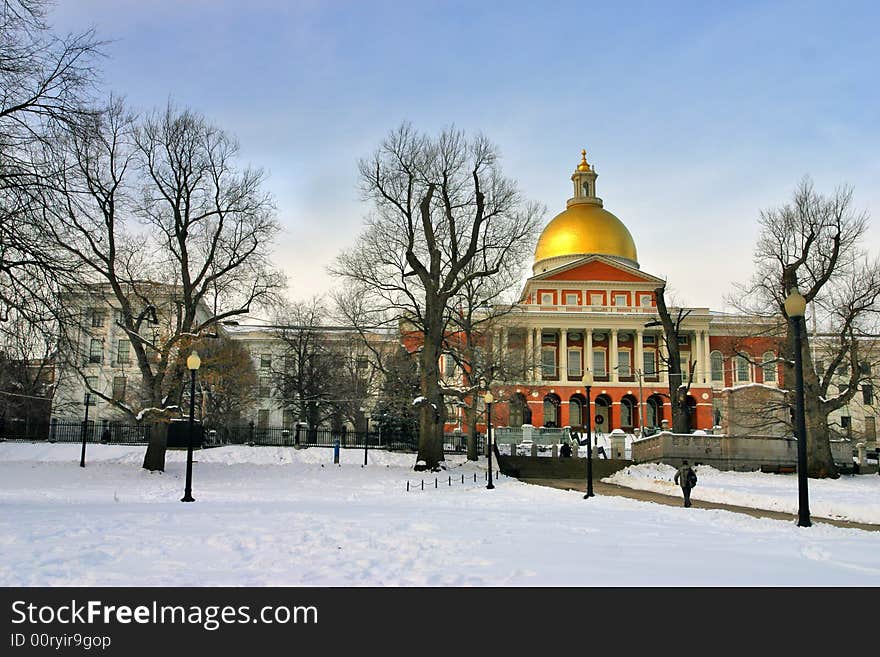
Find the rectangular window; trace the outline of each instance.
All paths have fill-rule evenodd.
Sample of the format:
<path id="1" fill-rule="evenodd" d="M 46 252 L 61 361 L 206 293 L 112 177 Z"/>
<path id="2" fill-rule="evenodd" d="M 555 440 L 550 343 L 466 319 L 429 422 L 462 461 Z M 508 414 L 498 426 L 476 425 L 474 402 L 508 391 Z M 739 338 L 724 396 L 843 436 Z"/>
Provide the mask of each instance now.
<path id="1" fill-rule="evenodd" d="M 864 420 L 865 424 L 865 438 L 870 441 L 876 441 L 876 424 L 874 416 L 866 416 Z"/>
<path id="2" fill-rule="evenodd" d="M 260 377 L 259 384 L 259 397 L 264 398 L 268 398 L 270 395 L 270 381 L 269 377 Z"/>
<path id="3" fill-rule="evenodd" d="M 367 369 L 369 364 L 368 356 L 358 356 L 356 359 L 356 369 L 361 372 Z"/>
<path id="4" fill-rule="evenodd" d="M 288 355 L 284 357 L 284 366 L 285 372 L 291 372 L 295 369 L 295 365 L 296 361 L 294 357 Z"/>
<path id="5" fill-rule="evenodd" d="M 863 384 L 862 389 L 863 403 L 869 405 L 873 405 L 873 386 L 870 384 Z"/>
<path id="6" fill-rule="evenodd" d="M 631 360 L 631 350 L 618 350 L 618 372 L 620 376 L 628 377 L 632 375 Z"/>
<path id="7" fill-rule="evenodd" d="M 627 295 L 625 294 L 613 294 L 613 301 L 615 306 L 628 306 Z"/>
<path id="8" fill-rule="evenodd" d="M 689 344 L 689 336 L 685 335 L 681 335 L 677 336 L 678 345 L 685 345 Z"/>
<path id="9" fill-rule="evenodd" d="M 261 429 L 268 428 L 269 422 L 269 415 L 270 411 L 267 409 L 259 409 L 258 412 L 258 418 L 257 427 Z"/>
<path id="10" fill-rule="evenodd" d="M 607 372 L 605 358 L 605 350 L 593 350 L 593 372 L 595 376 L 606 376 Z"/>
<path id="11" fill-rule="evenodd" d="M 98 339 L 91 339 L 90 345 L 89 360 L 90 363 L 102 363 L 103 348 L 103 344 L 102 340 Z"/>
<path id="12" fill-rule="evenodd" d="M 847 376 L 849 373 L 849 367 L 847 363 L 841 363 L 836 370 L 836 375 Z"/>
<path id="13" fill-rule="evenodd" d="M 652 298 L 650 294 L 639 294 L 639 305 L 642 307 L 651 307 L 651 302 Z"/>
<path id="14" fill-rule="evenodd" d="M 555 333 L 542 333 L 541 341 L 543 345 L 551 344 L 555 344 L 556 340 L 556 336 Z"/>
<path id="15" fill-rule="evenodd" d="M 452 356 L 447 354 L 443 356 L 444 362 L 444 377 L 448 378 L 453 376 L 455 371 L 455 362 Z"/>
<path id="16" fill-rule="evenodd" d="M 578 305 L 578 295 L 575 293 L 567 293 L 565 296 L 565 304 L 571 306 Z"/>
<path id="17" fill-rule="evenodd" d="M 680 365 L 682 377 L 682 383 L 686 383 L 689 379 L 690 371 L 690 360 L 689 355 L 685 354 L 680 354 Z"/>
<path id="18" fill-rule="evenodd" d="M 117 364 L 128 364 L 130 361 L 130 340 L 118 340 L 117 359 Z"/>
<path id="19" fill-rule="evenodd" d="M 851 417 L 849 416 L 841 416 L 841 427 L 845 429 L 849 429 L 851 426 Z"/>
<path id="20" fill-rule="evenodd" d="M 644 375 L 649 376 L 656 375 L 656 353 L 653 351 L 645 351 L 643 354 L 643 369 Z"/>
<path id="21" fill-rule="evenodd" d="M 823 359 L 819 359 L 815 361 L 815 367 L 816 373 L 820 375 L 824 375 L 825 369 L 825 364 Z"/>
<path id="22" fill-rule="evenodd" d="M 594 293 L 589 295 L 589 301 L 590 305 L 595 306 L 600 306 L 604 305 L 604 296 L 598 293 Z"/>
<path id="23" fill-rule="evenodd" d="M 656 343 L 656 336 L 654 335 L 643 335 L 643 344 L 646 345 L 655 345 Z"/>
<path id="24" fill-rule="evenodd" d="M 553 297 L 552 293 L 541 293 L 541 305 L 553 305 Z"/>
<path id="25" fill-rule="evenodd" d="M 94 310 L 92 313 L 91 322 L 92 328 L 99 328 L 104 326 L 106 318 L 106 312 L 99 310 Z"/>
<path id="26" fill-rule="evenodd" d="M 567 356 L 567 374 L 569 379 L 578 379 L 582 378 L 581 357 L 581 349 L 568 349 Z"/>
<path id="27" fill-rule="evenodd" d="M 93 406 L 96 404 L 96 395 L 89 391 L 96 389 L 98 382 L 98 377 L 94 376 L 90 376 L 85 378 L 86 387 L 84 397 L 84 403 Z"/>
<path id="28" fill-rule="evenodd" d="M 294 419 L 294 412 L 289 409 L 283 411 L 282 418 L 282 425 L 284 429 L 291 430 L 293 429 Z"/>
<path id="29" fill-rule="evenodd" d="M 124 376 L 113 377 L 113 399 L 117 401 L 124 401 L 126 392 L 126 377 Z"/>
<path id="30" fill-rule="evenodd" d="M 864 362 L 860 362 L 859 366 L 860 368 L 860 373 L 863 375 L 870 375 L 871 373 L 871 367 L 869 363 Z"/>
<path id="31" fill-rule="evenodd" d="M 260 359 L 260 369 L 270 369 L 272 364 L 272 354 L 261 354 Z"/>
<path id="32" fill-rule="evenodd" d="M 545 378 L 554 378 L 556 375 L 556 349 L 544 347 L 542 350 L 542 376 Z"/>

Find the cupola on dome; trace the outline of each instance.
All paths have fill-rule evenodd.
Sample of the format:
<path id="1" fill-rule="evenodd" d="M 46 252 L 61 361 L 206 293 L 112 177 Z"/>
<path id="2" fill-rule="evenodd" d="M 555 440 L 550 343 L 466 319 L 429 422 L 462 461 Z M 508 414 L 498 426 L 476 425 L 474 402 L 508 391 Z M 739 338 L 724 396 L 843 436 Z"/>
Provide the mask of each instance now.
<path id="1" fill-rule="evenodd" d="M 596 254 L 612 257 L 631 267 L 638 268 L 637 253 L 634 241 L 626 226 L 613 214 L 604 209 L 602 200 L 596 196 L 595 183 L 597 176 L 595 169 L 586 162 L 586 153 L 582 150 L 582 158 L 571 178 L 574 184 L 574 196 L 568 200 L 566 209 L 549 222 L 538 240 L 533 268 L 535 274 L 558 267 L 587 255 Z"/>

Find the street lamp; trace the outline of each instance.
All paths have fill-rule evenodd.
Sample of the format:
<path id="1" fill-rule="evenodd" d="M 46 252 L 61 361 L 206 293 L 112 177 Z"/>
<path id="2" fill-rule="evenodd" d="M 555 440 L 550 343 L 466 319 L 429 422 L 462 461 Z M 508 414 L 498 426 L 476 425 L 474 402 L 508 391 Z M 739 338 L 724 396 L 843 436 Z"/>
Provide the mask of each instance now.
<path id="1" fill-rule="evenodd" d="M 487 441 L 488 463 L 488 482 L 487 489 L 494 489 L 492 474 L 492 430 L 491 409 L 494 398 L 490 391 L 487 391 L 484 397 L 484 403 L 486 404 L 487 412 Z"/>
<path id="2" fill-rule="evenodd" d="M 195 385 L 196 373 L 202 363 L 197 352 L 194 349 L 187 359 L 186 364 L 191 374 L 191 384 L 189 426 L 188 439 L 187 459 L 185 493 L 182 502 L 193 502 L 196 500 L 192 496 L 192 462 L 193 440 L 194 409 Z"/>
<path id="3" fill-rule="evenodd" d="M 587 499 L 594 496 L 593 490 L 592 473 L 592 448 L 591 425 L 592 418 L 591 415 L 591 387 L 593 383 L 593 376 L 591 370 L 587 369 L 584 374 L 583 380 L 586 396 L 586 408 L 585 413 L 586 417 L 587 437 L 587 445 L 588 449 L 587 456 L 587 488 L 583 499 Z"/>
<path id="4" fill-rule="evenodd" d="M 808 492 L 804 398 L 801 321 L 804 317 L 806 308 L 806 301 L 796 288 L 790 291 L 784 302 L 784 307 L 792 326 L 794 339 L 794 356 L 796 389 L 795 422 L 797 443 L 799 508 L 797 525 L 803 527 L 811 526 L 808 498 Z"/>
<path id="5" fill-rule="evenodd" d="M 359 410 L 361 414 L 364 418 L 366 424 L 365 426 L 366 430 L 364 434 L 364 466 L 367 466 L 368 458 L 368 442 L 369 422 L 369 418 L 366 414 L 366 410 L 364 407 L 360 407 Z"/>

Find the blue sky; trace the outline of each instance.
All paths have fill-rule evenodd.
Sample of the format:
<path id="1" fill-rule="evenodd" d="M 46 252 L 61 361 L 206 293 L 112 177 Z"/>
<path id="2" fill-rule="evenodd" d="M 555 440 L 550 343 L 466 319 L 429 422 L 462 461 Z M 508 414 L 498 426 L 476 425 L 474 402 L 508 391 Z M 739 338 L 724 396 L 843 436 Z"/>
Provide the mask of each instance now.
<path id="1" fill-rule="evenodd" d="M 404 120 L 433 133 L 448 125 L 485 133 L 500 146 L 505 173 L 516 179 L 527 196 L 547 205 L 547 221 L 564 209 L 582 146 L 599 173 L 598 194 L 633 233 L 643 270 L 666 277 L 682 303 L 722 309 L 733 282 L 750 276 L 759 210 L 784 203 L 801 177 L 808 173 L 824 192 L 846 182 L 855 188 L 855 206 L 874 216 L 867 248 L 880 252 L 880 47 L 876 46 L 880 5 L 870 2 L 401 2 L 233 2 L 198 0 L 72 0 L 60 3 L 51 18 L 60 31 L 95 26 L 102 38 L 112 39 L 104 65 L 106 86 L 143 110 L 162 105 L 169 99 L 199 110 L 240 139 L 244 161 L 266 168 L 284 228 L 275 256 L 290 276 L 290 297 L 301 298 L 327 290 L 334 282 L 324 270 L 339 250 L 352 243 L 366 211 L 356 192 L 356 160 L 370 152 L 388 131 Z"/>

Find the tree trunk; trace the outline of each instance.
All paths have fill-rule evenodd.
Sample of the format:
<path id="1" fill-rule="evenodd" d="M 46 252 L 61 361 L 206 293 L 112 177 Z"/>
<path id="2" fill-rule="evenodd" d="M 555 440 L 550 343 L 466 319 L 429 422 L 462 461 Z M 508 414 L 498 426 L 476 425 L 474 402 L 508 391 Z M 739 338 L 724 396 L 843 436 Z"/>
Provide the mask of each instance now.
<path id="1" fill-rule="evenodd" d="M 464 411 L 465 417 L 467 436 L 467 461 L 478 461 L 478 455 L 476 433 L 476 410 L 474 406 L 476 403 L 477 395 L 473 395 L 473 399 L 472 404 L 467 406 Z"/>
<path id="2" fill-rule="evenodd" d="M 438 360 L 439 354 L 435 344 L 429 335 L 425 335 L 425 342 L 421 356 L 421 372 L 420 376 L 421 394 L 425 400 L 420 406 L 420 423 L 419 444 L 415 470 L 438 470 L 443 459 L 443 440 L 441 419 L 442 415 L 440 411 L 443 402 L 439 384 Z"/>

